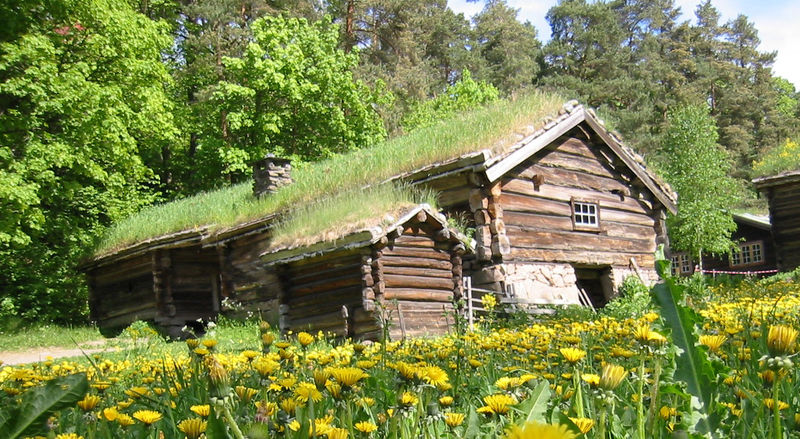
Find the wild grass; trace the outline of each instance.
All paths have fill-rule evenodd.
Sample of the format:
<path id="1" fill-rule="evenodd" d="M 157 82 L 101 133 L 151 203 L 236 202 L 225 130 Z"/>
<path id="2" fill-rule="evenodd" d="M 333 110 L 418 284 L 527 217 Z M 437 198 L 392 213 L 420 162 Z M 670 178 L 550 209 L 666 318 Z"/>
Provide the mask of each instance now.
<path id="1" fill-rule="evenodd" d="M 81 344 L 89 341 L 102 340 L 103 337 L 97 328 L 92 326 L 67 327 L 51 324 L 53 325 L 39 325 L 27 327 L 12 331 L 0 331 L 0 351 L 8 351 L 27 350 L 31 348 L 44 347 L 55 347 L 76 348 Z"/>
<path id="2" fill-rule="evenodd" d="M 404 210 L 421 203 L 426 203 L 436 208 L 436 196 L 432 191 L 400 186 L 393 184 L 373 186 L 363 191 L 355 190 L 340 193 L 332 197 L 323 199 L 318 202 L 305 205 L 295 211 L 274 229 L 272 247 L 296 247 L 322 241 L 332 241 L 345 235 L 374 226 L 381 226 L 399 217 Z"/>
<path id="3" fill-rule="evenodd" d="M 379 144 L 326 160 L 297 167 L 293 172 L 294 183 L 281 189 L 271 196 L 256 199 L 251 194 L 251 183 L 245 183 L 162 205 L 150 207 L 114 225 L 99 244 L 96 254 L 109 253 L 138 241 L 178 231 L 196 229 L 206 226 L 211 230 L 220 229 L 327 198 L 343 191 L 360 189 L 368 185 L 384 181 L 389 178 L 434 163 L 457 157 L 466 153 L 486 149 L 501 151 L 510 146 L 534 127 L 538 127 L 545 116 L 556 114 L 566 100 L 559 95 L 534 92 L 514 99 L 499 101 L 480 109 L 460 114 L 432 126 L 420 129 L 404 136 L 393 138 Z"/>

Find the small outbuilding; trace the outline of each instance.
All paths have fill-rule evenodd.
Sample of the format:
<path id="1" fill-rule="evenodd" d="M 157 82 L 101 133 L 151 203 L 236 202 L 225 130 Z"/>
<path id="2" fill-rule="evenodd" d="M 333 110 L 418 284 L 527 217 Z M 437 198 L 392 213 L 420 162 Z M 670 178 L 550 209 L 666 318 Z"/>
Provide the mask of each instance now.
<path id="1" fill-rule="evenodd" d="M 445 219 L 426 205 L 420 205 L 403 213 L 400 218 L 329 240 L 297 247 L 269 248 L 260 256 L 267 269 L 275 266 L 280 274 L 283 293 L 279 296 L 281 329 L 290 330 L 318 331 L 362 339 L 380 339 L 382 329 L 388 325 L 392 338 L 445 333 L 453 324 L 454 301 L 462 296 L 462 257 L 466 249 L 458 233 L 449 228 Z"/>
<path id="2" fill-rule="evenodd" d="M 777 250 L 777 268 L 781 271 L 790 271 L 800 266 L 800 170 L 795 170 L 768 177 L 757 178 L 753 182 L 755 186 L 767 199 L 769 206 L 770 220 L 772 227 L 772 236 Z"/>

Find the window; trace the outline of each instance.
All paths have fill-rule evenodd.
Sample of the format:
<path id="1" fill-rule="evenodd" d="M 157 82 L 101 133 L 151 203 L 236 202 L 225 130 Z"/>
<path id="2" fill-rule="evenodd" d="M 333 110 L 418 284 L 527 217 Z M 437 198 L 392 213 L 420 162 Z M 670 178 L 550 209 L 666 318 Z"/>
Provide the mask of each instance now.
<path id="1" fill-rule="evenodd" d="M 573 201 L 572 203 L 573 217 L 573 224 L 576 229 L 591 228 L 596 230 L 599 226 L 599 209 L 596 203 Z"/>
<path id="2" fill-rule="evenodd" d="M 693 272 L 692 261 L 687 253 L 679 252 L 681 253 L 674 253 L 671 259 L 671 270 L 673 276 L 685 275 L 689 275 Z"/>
<path id="3" fill-rule="evenodd" d="M 737 249 L 732 254 L 730 262 L 731 266 L 736 266 L 757 265 L 763 263 L 763 241 L 753 241 L 739 244 Z"/>

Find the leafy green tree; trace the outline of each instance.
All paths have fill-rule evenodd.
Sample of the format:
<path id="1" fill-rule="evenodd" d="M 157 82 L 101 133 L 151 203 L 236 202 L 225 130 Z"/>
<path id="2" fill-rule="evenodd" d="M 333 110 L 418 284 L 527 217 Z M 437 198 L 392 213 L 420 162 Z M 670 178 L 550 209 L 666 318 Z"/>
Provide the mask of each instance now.
<path id="1" fill-rule="evenodd" d="M 0 298 L 9 297 L 28 319 L 55 319 L 65 321 L 80 319 L 85 309 L 85 287 L 76 266 L 105 226 L 154 200 L 150 186 L 152 174 L 142 160 L 173 141 L 176 135 L 171 116 L 171 104 L 164 88 L 170 79 L 161 59 L 161 51 L 170 44 L 164 29 L 120 0 L 42 0 L 11 11 L 13 21 L 29 23 L 0 44 L 0 238 Z M 30 17 L 42 11 L 49 13 Z"/>
<path id="2" fill-rule="evenodd" d="M 478 107 L 487 103 L 497 100 L 500 92 L 492 85 L 483 81 L 477 81 L 473 80 L 469 71 L 465 70 L 462 74 L 462 78 L 447 89 L 444 93 L 432 99 L 424 101 L 415 107 L 403 120 L 403 129 L 408 131 L 432 125 L 458 112 Z"/>
<path id="3" fill-rule="evenodd" d="M 738 188 L 735 180 L 729 176 L 730 166 L 727 153 L 717 143 L 718 135 L 715 123 L 705 106 L 682 106 L 670 112 L 662 150 L 665 174 L 669 182 L 678 194 L 678 213 L 668 217 L 668 226 L 673 248 L 691 253 L 699 262 L 703 252 L 718 254 L 729 252 L 734 247 L 730 237 L 736 226 L 729 209 L 738 201 Z"/>
<path id="4" fill-rule="evenodd" d="M 338 31 L 327 19 L 310 24 L 305 19 L 266 16 L 252 24 L 254 41 L 248 45 L 242 58 L 224 58 L 227 79 L 216 85 L 213 96 L 217 113 L 226 113 L 227 124 L 210 136 L 203 139 L 198 154 L 204 172 L 227 176 L 232 181 L 250 176 L 250 164 L 268 152 L 302 161 L 317 160 L 377 142 L 385 136 L 382 123 L 371 104 L 380 98 L 361 82 L 355 81 L 351 69 L 359 62 L 355 52 L 347 53 L 338 48 Z"/>

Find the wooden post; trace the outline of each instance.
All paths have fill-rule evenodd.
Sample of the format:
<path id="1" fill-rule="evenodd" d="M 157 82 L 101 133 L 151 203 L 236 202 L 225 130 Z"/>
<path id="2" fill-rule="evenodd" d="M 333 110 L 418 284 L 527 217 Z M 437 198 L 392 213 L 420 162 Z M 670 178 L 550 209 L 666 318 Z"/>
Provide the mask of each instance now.
<path id="1" fill-rule="evenodd" d="M 472 282 L 471 277 L 464 277 L 467 300 L 467 317 L 468 321 L 469 329 L 472 330 L 474 325 L 473 314 L 473 303 L 472 286 Z"/>

